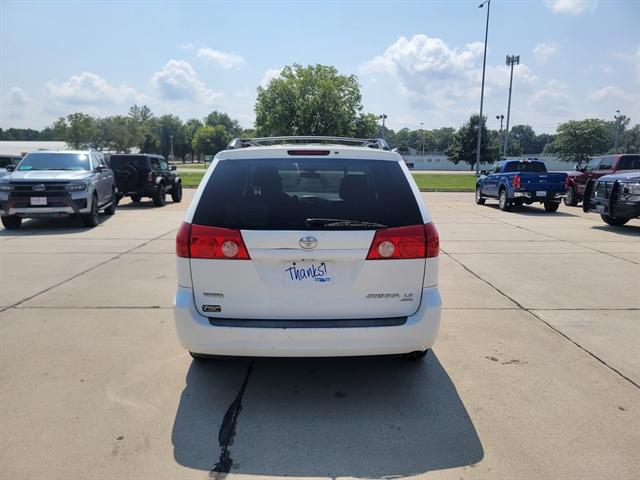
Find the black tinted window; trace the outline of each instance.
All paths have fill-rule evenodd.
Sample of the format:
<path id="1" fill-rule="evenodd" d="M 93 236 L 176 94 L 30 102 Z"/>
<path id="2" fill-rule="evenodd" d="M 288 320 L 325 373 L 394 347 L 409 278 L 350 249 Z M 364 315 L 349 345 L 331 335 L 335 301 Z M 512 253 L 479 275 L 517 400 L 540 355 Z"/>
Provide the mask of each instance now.
<path id="1" fill-rule="evenodd" d="M 136 167 L 144 168 L 148 168 L 149 164 L 149 157 L 142 155 L 111 155 L 110 160 L 111 168 L 115 170 L 119 167 L 127 165 L 132 165 Z"/>
<path id="2" fill-rule="evenodd" d="M 547 171 L 544 163 L 540 162 L 512 162 L 507 164 L 505 172 L 530 172 L 543 173 Z"/>
<path id="3" fill-rule="evenodd" d="M 223 160 L 218 163 L 201 197 L 193 219 L 194 224 L 240 229 L 300 230 L 318 228 L 309 226 L 305 220 L 311 218 L 323 218 L 353 220 L 363 222 L 374 222 L 392 227 L 421 224 L 422 218 L 412 190 L 399 165 L 395 162 L 383 161 L 339 159 L 258 159 L 254 160 Z"/>
<path id="4" fill-rule="evenodd" d="M 613 157 L 602 157 L 599 167 L 600 170 L 604 170 L 611 169 L 613 164 Z"/>
<path id="5" fill-rule="evenodd" d="M 640 155 L 626 155 L 621 158 L 620 163 L 619 170 L 640 170 Z"/>

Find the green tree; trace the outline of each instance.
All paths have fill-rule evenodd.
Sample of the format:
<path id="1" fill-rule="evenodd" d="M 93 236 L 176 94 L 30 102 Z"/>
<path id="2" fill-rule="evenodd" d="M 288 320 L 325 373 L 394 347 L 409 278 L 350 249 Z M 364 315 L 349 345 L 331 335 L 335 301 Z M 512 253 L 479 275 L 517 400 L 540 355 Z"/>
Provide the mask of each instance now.
<path id="1" fill-rule="evenodd" d="M 599 119 L 587 119 L 579 121 L 570 121 L 560 124 L 557 130 L 556 138 L 553 143 L 553 150 L 558 157 L 563 160 L 577 162 L 579 165 L 593 155 L 607 152 L 610 148 L 612 144 L 612 131 L 610 123 Z"/>
<path id="2" fill-rule="evenodd" d="M 204 125 L 197 130 L 194 135 L 192 141 L 192 148 L 200 154 L 207 155 L 213 155 L 226 148 L 232 136 L 223 125 L 218 125 L 214 126 L 208 125 Z"/>
<path id="3" fill-rule="evenodd" d="M 626 153 L 640 153 L 640 124 L 636 124 L 635 126 L 625 132 L 624 137 L 620 142 L 620 146 L 619 151 Z"/>
<path id="4" fill-rule="evenodd" d="M 379 129 L 378 124 L 378 117 L 374 114 L 359 114 L 355 124 L 355 128 L 354 135 L 357 138 L 373 138 L 377 137 Z"/>
<path id="5" fill-rule="evenodd" d="M 519 150 L 523 154 L 537 154 L 542 151 L 538 149 L 538 145 L 536 139 L 536 134 L 532 127 L 528 125 L 514 125 L 509 132 L 509 148 L 512 142 L 518 144 L 519 148 L 514 148 L 515 151 Z M 514 154 L 509 153 L 510 155 Z"/>
<path id="6" fill-rule="evenodd" d="M 54 123 L 54 132 L 67 143 L 70 147 L 75 149 L 86 148 L 94 145 L 97 139 L 98 130 L 96 120 L 89 115 L 79 112 L 68 115 L 66 118 L 62 117 Z"/>
<path id="7" fill-rule="evenodd" d="M 158 141 L 159 153 L 166 158 L 170 158 L 173 145 L 173 151 L 174 157 L 184 157 L 189 151 L 189 147 L 185 141 L 185 133 L 182 121 L 178 116 L 168 114 L 157 118 L 155 124 L 155 130 Z"/>
<path id="8" fill-rule="evenodd" d="M 242 130 L 238 121 L 231 118 L 228 114 L 216 111 L 214 111 L 205 117 L 204 122 L 206 125 L 213 126 L 221 125 L 224 126 L 228 133 L 233 136 L 241 136 Z"/>
<path id="9" fill-rule="evenodd" d="M 449 160 L 456 164 L 463 162 L 468 163 L 473 170 L 476 162 L 477 148 L 477 128 L 480 119 L 478 114 L 474 114 L 470 118 L 455 134 L 452 144 L 446 149 L 445 154 Z M 486 126 L 486 116 L 483 116 L 481 124 L 482 132 L 482 140 L 480 152 L 480 163 L 486 163 L 493 162 L 499 154 L 491 144 Z"/>
<path id="10" fill-rule="evenodd" d="M 255 126 L 258 134 L 266 136 L 277 135 L 312 135 L 353 136 L 358 128 L 359 115 L 362 109 L 360 89 L 357 79 L 354 75 L 340 75 L 333 66 L 311 65 L 304 67 L 298 64 L 284 67 L 279 77 L 271 80 L 266 88 L 259 86 L 257 90 L 257 98 L 255 107 L 256 119 Z"/>
<path id="11" fill-rule="evenodd" d="M 204 125 L 200 120 L 196 119 L 190 119 L 185 122 L 184 129 L 185 141 L 188 146 L 188 152 L 193 160 L 194 153 L 193 139 L 197 130 Z M 184 156 L 183 161 L 184 163 Z"/>
<path id="12" fill-rule="evenodd" d="M 453 144 L 455 140 L 455 136 L 456 132 L 454 128 L 448 127 L 443 127 L 445 128 L 435 129 L 430 131 L 428 136 L 431 137 L 432 143 L 432 149 L 426 148 L 426 151 L 444 152 Z"/>

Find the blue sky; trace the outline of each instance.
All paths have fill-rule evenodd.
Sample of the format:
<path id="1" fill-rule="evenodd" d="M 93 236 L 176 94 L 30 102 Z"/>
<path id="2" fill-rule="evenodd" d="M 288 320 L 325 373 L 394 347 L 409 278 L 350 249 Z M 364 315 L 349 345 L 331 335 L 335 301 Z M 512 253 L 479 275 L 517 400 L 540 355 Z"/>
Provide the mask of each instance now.
<path id="1" fill-rule="evenodd" d="M 167 1 L 0 1 L 0 126 L 43 128 L 58 117 L 80 110 L 98 116 L 125 114 L 132 103 L 147 103 L 156 114 L 173 113 L 184 119 L 200 118 L 215 109 L 227 112 L 247 127 L 252 126 L 257 85 L 267 82 L 282 66 L 294 63 L 335 65 L 341 73 L 358 75 L 366 112 L 387 113 L 390 128 L 458 126 L 478 110 L 486 9 L 476 8 L 480 0 L 436 1 L 247 1 L 243 2 Z M 485 108 L 490 127 L 497 128 L 496 114 L 506 113 L 509 73 L 504 61 L 506 53 L 520 55 L 521 64 L 515 68 L 511 124 L 528 123 L 540 132 L 553 132 L 560 121 L 588 117 L 611 118 L 617 108 L 632 118 L 632 123 L 640 123 L 640 0 L 492 0 L 489 33 Z"/>

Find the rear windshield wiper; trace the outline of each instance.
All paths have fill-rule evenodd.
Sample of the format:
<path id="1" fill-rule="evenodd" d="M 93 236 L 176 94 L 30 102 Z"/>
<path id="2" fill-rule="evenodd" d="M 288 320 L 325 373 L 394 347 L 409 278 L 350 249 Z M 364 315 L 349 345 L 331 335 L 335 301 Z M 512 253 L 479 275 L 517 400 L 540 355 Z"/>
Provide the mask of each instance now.
<path id="1" fill-rule="evenodd" d="M 385 228 L 388 226 L 380 223 L 343 219 L 319 218 L 308 218 L 305 223 L 309 226 L 341 227 L 370 228 Z"/>

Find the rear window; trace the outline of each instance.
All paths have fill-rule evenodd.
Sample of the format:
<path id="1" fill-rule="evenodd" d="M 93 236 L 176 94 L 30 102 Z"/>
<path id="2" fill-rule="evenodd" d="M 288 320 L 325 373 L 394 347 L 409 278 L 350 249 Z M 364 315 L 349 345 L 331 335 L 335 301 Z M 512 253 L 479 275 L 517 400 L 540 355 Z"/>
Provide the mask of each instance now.
<path id="1" fill-rule="evenodd" d="M 412 190 L 399 164 L 388 161 L 341 159 L 256 159 L 238 160 L 221 160 L 216 167 L 201 197 L 194 215 L 193 224 L 239 229 L 262 230 L 284 230 L 333 229 L 337 227 L 321 227 L 308 225 L 307 220 L 313 218 L 349 220 L 382 224 L 389 227 L 413 225 L 424 223 Z"/>
<path id="2" fill-rule="evenodd" d="M 620 163 L 619 170 L 640 170 L 640 155 L 626 155 L 621 158 Z"/>
<path id="3" fill-rule="evenodd" d="M 121 166 L 128 165 L 132 165 L 136 167 L 144 168 L 148 168 L 149 164 L 149 157 L 142 155 L 111 155 L 110 162 L 111 168 L 115 170 L 117 168 Z"/>
<path id="4" fill-rule="evenodd" d="M 526 172 L 543 173 L 547 172 L 545 164 L 541 162 L 511 162 L 506 165 L 505 169 L 505 173 L 516 172 Z"/>

